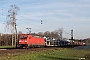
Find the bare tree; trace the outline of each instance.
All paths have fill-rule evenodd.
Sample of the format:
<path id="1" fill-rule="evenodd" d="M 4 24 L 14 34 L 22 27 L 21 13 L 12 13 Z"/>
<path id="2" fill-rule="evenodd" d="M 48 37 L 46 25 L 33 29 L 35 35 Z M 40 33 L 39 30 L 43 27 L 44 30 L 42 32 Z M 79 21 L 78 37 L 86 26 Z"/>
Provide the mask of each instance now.
<path id="1" fill-rule="evenodd" d="M 7 15 L 8 19 L 7 23 L 6 21 L 6 26 L 7 28 L 11 28 L 12 35 L 12 47 L 14 42 L 13 41 L 15 41 L 15 45 L 18 45 L 16 44 L 17 42 L 17 35 L 18 37 L 17 33 L 16 22 L 16 16 L 19 9 L 20 8 L 16 5 L 10 5 L 10 9 L 8 11 L 9 14 Z"/>
<path id="2" fill-rule="evenodd" d="M 59 36 L 57 30 L 56 31 L 52 31 L 50 35 L 51 35 L 52 38 L 58 38 Z"/>
<path id="3" fill-rule="evenodd" d="M 38 35 L 43 36 L 43 32 L 39 32 Z"/>
<path id="4" fill-rule="evenodd" d="M 59 28 L 57 31 L 60 38 L 62 39 L 63 28 Z"/>
<path id="5" fill-rule="evenodd" d="M 48 31 L 44 32 L 44 36 L 50 37 L 50 33 L 51 32 Z"/>

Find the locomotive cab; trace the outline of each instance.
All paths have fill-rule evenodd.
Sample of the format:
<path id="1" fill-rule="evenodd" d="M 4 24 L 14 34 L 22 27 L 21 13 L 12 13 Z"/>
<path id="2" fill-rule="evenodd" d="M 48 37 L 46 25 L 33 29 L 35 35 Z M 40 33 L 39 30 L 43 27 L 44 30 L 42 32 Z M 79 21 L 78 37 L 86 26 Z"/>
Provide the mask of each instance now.
<path id="1" fill-rule="evenodd" d="M 21 35 L 20 34 L 19 43 L 20 47 L 23 47 L 21 48 L 26 47 L 28 46 L 28 35 L 23 35 L 25 34 Z"/>

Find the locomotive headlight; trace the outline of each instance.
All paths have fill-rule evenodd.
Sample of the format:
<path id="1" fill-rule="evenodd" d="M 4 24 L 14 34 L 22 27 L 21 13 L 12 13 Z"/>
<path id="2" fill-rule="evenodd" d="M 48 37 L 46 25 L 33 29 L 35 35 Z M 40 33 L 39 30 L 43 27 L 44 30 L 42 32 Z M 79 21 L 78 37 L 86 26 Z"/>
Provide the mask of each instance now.
<path id="1" fill-rule="evenodd" d="M 19 42 L 21 42 L 20 40 Z"/>
<path id="2" fill-rule="evenodd" d="M 26 40 L 25 42 L 27 42 Z"/>

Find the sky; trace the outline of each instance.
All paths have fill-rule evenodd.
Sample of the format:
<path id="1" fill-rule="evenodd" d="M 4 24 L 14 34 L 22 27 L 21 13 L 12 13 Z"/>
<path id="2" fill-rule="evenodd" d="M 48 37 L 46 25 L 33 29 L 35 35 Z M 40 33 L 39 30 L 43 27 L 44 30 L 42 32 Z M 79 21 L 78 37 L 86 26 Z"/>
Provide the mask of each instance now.
<path id="1" fill-rule="evenodd" d="M 0 28 L 0 33 L 10 33 L 11 31 L 10 27 L 9 29 L 5 27 L 6 25 L 7 20 L 8 22 L 7 17 L 8 19 L 7 15 L 9 15 L 8 10 L 10 9 L 10 5 L 16 5 L 20 8 L 19 9 L 18 13 L 16 17 L 17 21 L 16 19 L 17 27 L 18 31 L 23 31 L 21 32 L 26 33 L 29 31 L 25 28 L 31 28 L 31 31 L 35 33 L 40 32 L 51 31 L 49 32 L 56 30 L 60 29 L 58 28 L 64 28 L 62 29 L 66 32 L 63 32 L 63 37 L 68 38 L 70 38 L 70 35 L 66 33 L 70 33 L 73 28 L 73 30 L 74 38 L 77 39 L 90 38 L 90 0 L 0 0 L 0 24 L 1 30 Z M 41 25 L 41 21 L 42 19 L 42 23 Z"/>

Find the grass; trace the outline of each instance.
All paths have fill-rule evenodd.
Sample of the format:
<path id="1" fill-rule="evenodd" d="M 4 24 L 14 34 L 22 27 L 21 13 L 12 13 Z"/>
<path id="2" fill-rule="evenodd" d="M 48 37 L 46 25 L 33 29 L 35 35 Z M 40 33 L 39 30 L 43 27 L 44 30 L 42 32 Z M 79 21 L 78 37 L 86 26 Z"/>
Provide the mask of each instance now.
<path id="1" fill-rule="evenodd" d="M 15 46 L 0 46 L 0 48 L 15 48 Z"/>
<path id="2" fill-rule="evenodd" d="M 64 48 L 58 48 L 60 49 L 52 50 L 45 51 L 37 52 L 33 52 L 27 53 L 21 54 L 23 53 L 19 54 L 14 55 L 16 54 L 8 54 L 8 56 L 5 56 L 1 57 L 0 56 L 1 60 L 81 60 L 78 58 L 85 58 L 85 60 L 90 60 L 90 57 L 86 57 L 88 56 L 85 56 L 89 54 L 89 56 L 90 56 L 90 51 L 88 50 L 84 50 L 70 49 L 66 48 L 62 49 Z"/>

